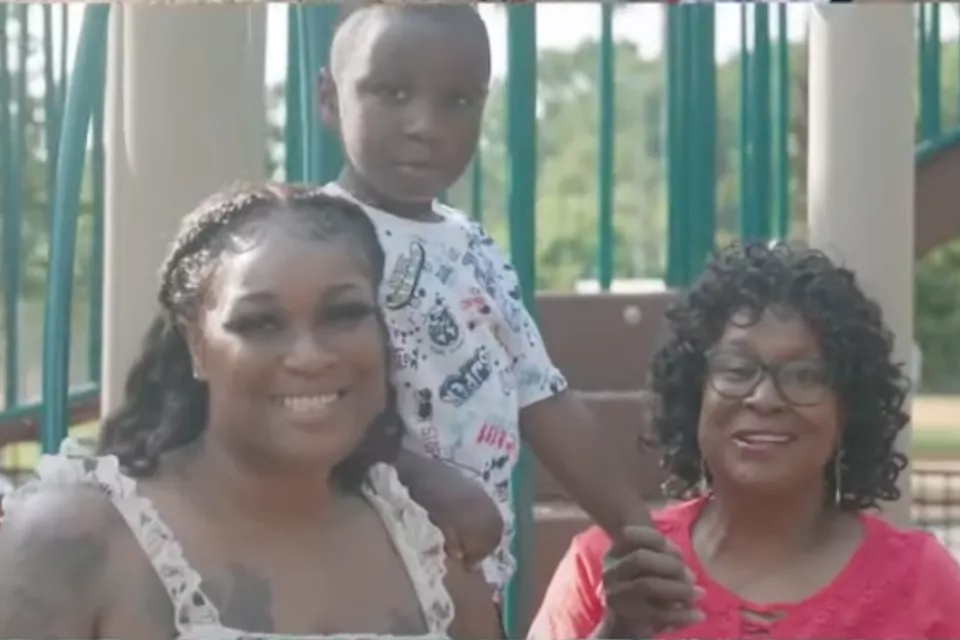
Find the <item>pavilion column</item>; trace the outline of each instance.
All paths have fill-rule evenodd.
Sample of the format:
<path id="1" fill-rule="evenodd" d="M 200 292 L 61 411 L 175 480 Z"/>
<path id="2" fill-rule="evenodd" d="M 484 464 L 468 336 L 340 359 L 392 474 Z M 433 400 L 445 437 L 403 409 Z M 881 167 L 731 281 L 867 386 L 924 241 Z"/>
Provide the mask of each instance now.
<path id="1" fill-rule="evenodd" d="M 142 336 L 156 312 L 157 272 L 179 220 L 204 197 L 238 179 L 264 179 L 267 138 L 264 87 L 266 27 L 266 5 L 166 7 L 116 3 L 112 7 L 106 102 L 106 177 L 103 387 L 103 410 L 115 408 L 122 397 L 124 378 L 140 347 Z"/>
<path id="2" fill-rule="evenodd" d="M 914 196 L 915 167 L 915 113 L 914 100 L 916 63 L 915 26 L 912 3 L 869 5 L 858 4 L 824 4 L 811 7 L 809 41 L 809 108 L 808 187 L 810 243 L 853 269 L 865 291 L 881 305 L 886 321 L 896 336 L 894 359 L 909 366 L 913 353 Z M 905 473 L 901 478 L 902 499 L 884 508 L 888 516 L 900 524 L 910 524 L 910 477 Z M 898 444 L 906 451 L 910 440 L 910 429 L 904 432 Z"/>

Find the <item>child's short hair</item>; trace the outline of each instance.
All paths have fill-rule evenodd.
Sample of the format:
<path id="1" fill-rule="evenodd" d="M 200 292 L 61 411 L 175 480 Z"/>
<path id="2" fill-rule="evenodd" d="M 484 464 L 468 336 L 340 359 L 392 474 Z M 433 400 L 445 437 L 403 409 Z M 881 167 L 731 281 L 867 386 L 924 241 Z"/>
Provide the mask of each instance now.
<path id="1" fill-rule="evenodd" d="M 477 9 L 475 3 L 468 0 L 419 0 L 413 4 L 408 0 L 343 0 L 340 4 L 338 15 L 335 23 L 334 32 L 352 15 L 358 11 L 367 8 L 379 6 L 389 6 L 414 9 L 420 7 L 434 5 L 459 5 L 469 7 L 476 11 Z"/>
<path id="2" fill-rule="evenodd" d="M 393 9 L 414 12 L 427 10 L 439 7 L 459 7 L 470 11 L 477 16 L 479 23 L 489 44 L 489 39 L 485 25 L 480 17 L 476 3 L 470 0 L 419 0 L 413 4 L 408 0 L 343 0 L 340 5 L 332 34 L 330 47 L 330 65 L 334 67 L 334 58 L 341 58 L 347 52 L 355 50 L 350 40 L 354 39 L 348 34 L 342 33 L 343 28 L 353 15 L 365 9 L 379 7 L 388 7 Z M 334 52 L 339 50 L 342 54 L 338 55 Z"/>

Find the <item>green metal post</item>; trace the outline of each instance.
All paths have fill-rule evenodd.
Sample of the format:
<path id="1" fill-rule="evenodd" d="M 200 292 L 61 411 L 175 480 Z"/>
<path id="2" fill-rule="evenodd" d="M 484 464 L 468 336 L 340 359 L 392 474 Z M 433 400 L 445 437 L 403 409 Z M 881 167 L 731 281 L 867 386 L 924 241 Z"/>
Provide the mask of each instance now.
<path id="1" fill-rule="evenodd" d="M 744 240 L 766 240 L 771 236 L 770 183 L 772 175 L 770 165 L 771 158 L 770 135 L 771 126 L 770 117 L 771 90 L 770 85 L 771 53 L 769 27 L 769 6 L 764 3 L 753 4 L 754 20 L 754 46 L 751 70 L 751 102 L 754 108 L 751 115 L 752 153 L 751 180 L 752 180 L 754 211 L 743 231 Z"/>
<path id="2" fill-rule="evenodd" d="M 105 193 L 104 112 L 105 90 L 94 93 L 94 103 L 91 121 L 91 194 L 92 216 L 92 250 L 90 280 L 90 291 L 87 363 L 90 382 L 101 383 L 103 307 L 103 261 L 105 225 Z M 94 86 L 105 87 L 106 64 L 95 67 L 92 73 Z"/>
<path id="3" fill-rule="evenodd" d="M 690 183 L 690 167 L 687 149 L 690 120 L 690 89 L 687 76 L 689 61 L 692 50 L 688 39 L 686 7 L 678 4 L 664 5 L 665 49 L 663 68 L 666 74 L 666 104 L 664 120 L 666 148 L 664 156 L 667 187 L 667 260 L 664 278 L 668 286 L 680 286 L 686 282 L 690 259 L 689 226 L 690 222 L 687 218 Z"/>
<path id="4" fill-rule="evenodd" d="M 919 74 L 920 88 L 920 115 L 921 135 L 924 140 L 932 139 L 941 133 L 940 87 L 940 4 L 923 2 L 919 6 L 919 39 L 920 53 L 919 58 L 920 70 Z"/>
<path id="5" fill-rule="evenodd" d="M 509 223 L 511 257 L 520 282 L 525 304 L 531 313 L 535 313 L 535 260 L 537 152 L 537 82 L 536 5 L 532 3 L 511 5 L 507 8 L 508 60 L 507 96 L 508 198 L 507 208 Z M 525 622 L 532 615 L 532 574 L 530 563 L 533 553 L 532 493 L 534 481 L 530 453 L 523 446 L 511 483 L 516 522 L 512 551 L 519 568 L 506 590 L 505 622 L 509 639 L 525 637 Z"/>
<path id="6" fill-rule="evenodd" d="M 54 185 L 57 160 L 56 152 L 59 139 L 60 118 L 58 88 L 55 74 L 56 62 L 53 49 L 53 6 L 45 3 L 42 7 L 43 31 L 43 55 L 45 142 L 47 158 L 46 166 L 47 174 L 46 194 L 47 194 L 48 221 L 52 219 L 52 196 Z"/>
<path id="7" fill-rule="evenodd" d="M 62 126 L 63 115 L 66 99 L 66 93 L 69 80 L 68 55 L 69 47 L 69 8 L 68 3 L 62 3 L 61 8 L 60 40 L 59 87 L 57 96 L 58 104 L 58 112 L 60 115 L 60 122 Z"/>
<path id="8" fill-rule="evenodd" d="M 749 206 L 741 218 L 740 233 L 744 240 L 767 240 L 770 236 L 771 219 L 770 200 L 770 98 L 770 9 L 765 3 L 753 4 L 753 53 L 750 60 L 747 89 L 747 102 L 750 110 L 749 115 L 744 115 L 748 123 L 746 132 L 750 141 L 750 161 L 747 165 L 750 189 L 748 196 Z"/>
<path id="9" fill-rule="evenodd" d="M 688 214 L 692 249 L 689 256 L 688 283 L 700 274 L 708 256 L 714 247 L 716 228 L 716 123 L 717 113 L 714 6 L 711 2 L 688 7 L 692 14 L 691 46 L 694 52 L 688 82 L 691 129 L 696 133 L 688 137 L 688 156 L 695 172 L 691 208 Z"/>
<path id="10" fill-rule="evenodd" d="M 98 94 L 102 94 L 105 86 L 96 84 L 96 79 L 105 77 L 109 4 L 91 4 L 84 7 L 83 22 L 74 64 L 75 82 L 71 82 L 67 93 L 59 151 L 50 256 L 50 270 L 47 287 L 43 338 L 43 375 L 42 384 L 44 405 L 41 438 L 42 450 L 46 453 L 56 452 L 68 430 L 69 347 L 73 273 L 77 225 L 77 203 L 81 193 L 87 136 L 91 117 L 96 106 Z"/>
<path id="11" fill-rule="evenodd" d="M 778 238 L 788 238 L 790 231 L 791 214 L 790 205 L 790 168 L 789 147 L 790 125 L 790 70 L 789 59 L 790 43 L 787 36 L 788 32 L 787 5 L 782 3 L 776 6 L 778 39 L 777 44 L 777 122 L 775 144 L 776 165 L 777 171 L 776 187 L 777 215 L 775 233 Z"/>
<path id="12" fill-rule="evenodd" d="M 304 94 L 311 96 L 309 104 L 314 104 L 312 100 L 316 69 L 315 65 L 318 57 L 315 53 L 316 47 L 311 46 L 312 31 L 307 14 L 307 7 L 303 5 L 290 6 L 291 13 L 297 14 L 296 22 L 299 34 L 297 38 L 299 62 L 299 91 L 301 102 L 305 101 Z M 303 141 L 301 149 L 303 153 L 302 166 L 304 181 L 319 181 L 320 152 L 319 127 L 314 110 L 301 107 L 300 112 Z"/>
<path id="13" fill-rule="evenodd" d="M 700 194 L 692 191 L 691 186 L 698 191 L 702 188 L 700 163 L 701 157 L 701 150 L 697 148 L 699 133 L 698 111 L 700 107 L 698 94 L 701 88 L 695 82 L 700 44 L 697 40 L 697 16 L 699 8 L 695 3 L 680 7 L 680 40 L 681 44 L 680 67 L 680 104 L 683 125 L 680 132 L 681 158 L 679 171 L 686 188 L 682 188 L 678 195 L 681 206 L 682 233 L 684 248 L 684 266 L 683 285 L 689 284 L 693 277 L 692 267 L 698 247 L 697 237 L 698 199 Z"/>
<path id="14" fill-rule="evenodd" d="M 328 65 L 330 45 L 339 10 L 337 4 L 327 5 L 299 5 L 292 7 L 291 11 L 299 12 L 300 84 L 301 103 L 306 104 L 308 95 L 312 106 L 319 71 Z M 301 116 L 305 140 L 304 179 L 311 182 L 324 183 L 337 178 L 343 163 L 343 157 L 339 141 L 335 133 L 327 130 L 318 122 L 315 109 L 303 109 Z"/>
<path id="15" fill-rule="evenodd" d="M 745 229 L 749 230 L 751 226 L 751 220 L 756 216 L 752 188 L 752 156 L 751 131 L 750 125 L 753 107 L 751 103 L 751 78 L 752 57 L 749 47 L 748 13 L 749 5 L 743 2 L 740 6 L 740 63 L 739 67 L 740 83 L 740 134 L 739 138 L 740 190 L 740 230 L 743 237 Z"/>
<path id="16" fill-rule="evenodd" d="M 598 206 L 598 283 L 602 291 L 609 291 L 613 279 L 614 259 L 613 229 L 614 185 L 615 158 L 614 154 L 615 116 L 615 49 L 613 39 L 613 13 L 616 5 L 604 2 L 601 6 L 601 29 L 598 76 L 599 118 L 597 178 Z"/>
<path id="17" fill-rule="evenodd" d="M 285 143 L 285 182 L 303 182 L 305 178 L 304 168 L 306 139 L 304 113 L 313 111 L 303 106 L 312 104 L 309 92 L 304 100 L 302 93 L 302 75 L 301 64 L 305 62 L 302 55 L 300 38 L 301 28 L 301 12 L 299 7 L 287 5 L 288 23 L 288 40 L 287 67 L 285 87 L 285 125 L 284 129 Z"/>
<path id="18" fill-rule="evenodd" d="M 679 39 L 680 43 L 679 68 L 681 127 L 679 132 L 680 158 L 678 170 L 682 183 L 677 194 L 683 246 L 683 285 L 689 283 L 693 276 L 692 267 L 697 249 L 697 200 L 700 187 L 699 152 L 696 146 L 699 133 L 697 129 L 699 101 L 697 95 L 699 90 L 694 78 L 697 69 L 699 44 L 696 39 L 697 4 L 679 6 Z"/>
<path id="19" fill-rule="evenodd" d="M 685 200 L 686 188 L 685 161 L 686 149 L 684 134 L 686 127 L 684 99 L 686 95 L 685 69 L 686 41 L 684 37 L 683 12 L 688 7 L 667 4 L 664 8 L 666 15 L 666 53 L 664 63 L 667 87 L 666 108 L 666 169 L 668 194 L 667 201 L 668 216 L 667 227 L 668 240 L 666 282 L 670 287 L 681 286 L 688 280 L 689 250 Z"/>

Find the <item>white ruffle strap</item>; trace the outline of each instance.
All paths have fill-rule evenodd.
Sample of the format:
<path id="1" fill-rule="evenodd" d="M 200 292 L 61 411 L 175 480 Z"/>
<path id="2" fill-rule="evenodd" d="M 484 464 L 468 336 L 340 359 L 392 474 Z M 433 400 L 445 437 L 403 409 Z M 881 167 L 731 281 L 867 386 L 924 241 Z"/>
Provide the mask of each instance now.
<path id="1" fill-rule="evenodd" d="M 421 604 L 429 634 L 447 634 L 455 614 L 453 601 L 445 585 L 447 559 L 443 533 L 430 521 L 427 511 L 412 499 L 406 486 L 401 483 L 394 467 L 386 464 L 377 464 L 371 468 L 368 475 L 369 487 L 365 492 L 367 498 L 381 516 L 407 568 Z"/>

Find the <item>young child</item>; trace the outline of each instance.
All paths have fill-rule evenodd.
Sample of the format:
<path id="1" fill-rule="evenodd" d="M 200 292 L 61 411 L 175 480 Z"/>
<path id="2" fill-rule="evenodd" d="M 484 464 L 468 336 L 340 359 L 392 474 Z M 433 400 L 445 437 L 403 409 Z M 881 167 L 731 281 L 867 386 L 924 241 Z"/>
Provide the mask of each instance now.
<path id="1" fill-rule="evenodd" d="M 535 324 L 523 306 L 516 271 L 482 228 L 459 212 L 435 202 L 436 197 L 456 181 L 469 164 L 477 144 L 490 75 L 490 44 L 483 20 L 471 5 L 364 4 L 351 6 L 343 16 L 333 40 L 329 68 L 323 71 L 317 99 L 324 124 L 340 134 L 347 162 L 339 179 L 327 188 L 360 204 L 375 223 L 387 257 L 382 301 L 396 356 L 394 377 L 401 414 L 409 428 L 409 453 L 398 465 L 403 481 L 447 533 L 451 521 L 461 542 L 471 539 L 470 516 L 480 504 L 467 484 L 450 476 L 451 467 L 480 483 L 498 507 L 506 529 L 482 567 L 490 584 L 502 590 L 516 567 L 509 548 L 514 526 L 509 481 L 523 440 L 591 516 L 619 542 L 625 556 L 631 549 L 623 532 L 628 526 L 652 527 L 650 516 L 638 490 L 618 467 L 594 421 L 551 362 Z M 683 567 L 673 559 L 677 570 L 661 576 L 676 595 L 679 582 L 693 591 Z M 647 555 L 672 555 L 667 547 L 657 544 Z M 655 607 L 693 606 L 673 598 Z"/>

